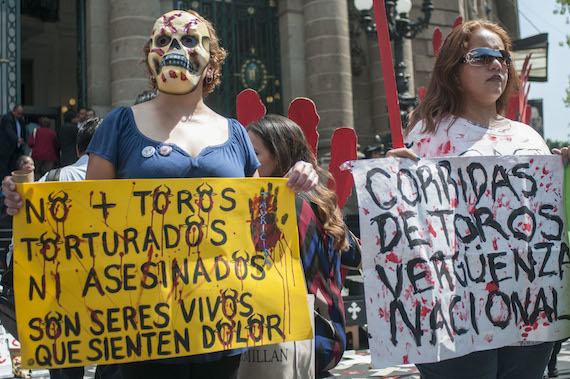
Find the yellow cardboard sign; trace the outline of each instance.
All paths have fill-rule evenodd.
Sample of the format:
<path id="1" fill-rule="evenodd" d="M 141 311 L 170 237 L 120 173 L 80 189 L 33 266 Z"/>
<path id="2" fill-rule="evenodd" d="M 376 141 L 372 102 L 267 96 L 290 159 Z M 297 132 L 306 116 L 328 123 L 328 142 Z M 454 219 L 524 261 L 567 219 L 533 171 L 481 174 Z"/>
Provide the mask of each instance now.
<path id="1" fill-rule="evenodd" d="M 209 179 L 125 180 L 23 184 L 18 187 L 24 198 L 24 207 L 14 220 L 14 277 L 17 318 L 23 366 L 33 368 L 48 368 L 137 361 L 182 356 L 312 338 L 311 326 L 307 307 L 305 282 L 300 259 L 294 195 L 287 187 L 284 179 Z"/>

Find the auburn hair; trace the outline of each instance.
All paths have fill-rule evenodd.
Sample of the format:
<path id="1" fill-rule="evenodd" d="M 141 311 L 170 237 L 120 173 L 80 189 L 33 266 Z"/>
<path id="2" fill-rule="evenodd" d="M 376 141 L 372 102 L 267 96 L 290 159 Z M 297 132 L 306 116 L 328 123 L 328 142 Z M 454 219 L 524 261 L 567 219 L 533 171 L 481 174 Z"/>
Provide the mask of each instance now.
<path id="1" fill-rule="evenodd" d="M 209 31 L 210 41 L 210 56 L 209 67 L 212 71 L 214 79 L 209 82 L 207 81 L 208 77 L 203 80 L 203 97 L 206 98 L 221 82 L 221 67 L 227 55 L 226 51 L 220 44 L 219 39 L 211 22 L 192 9 L 183 12 L 186 12 L 194 16 L 204 23 Z M 143 56 L 141 63 L 145 65 L 145 70 L 150 78 L 149 87 L 152 91 L 157 89 L 157 83 L 147 58 L 152 46 L 152 39 L 149 39 L 145 44 L 143 48 Z"/>
<path id="2" fill-rule="evenodd" d="M 512 46 L 511 39 L 506 31 L 497 24 L 486 20 L 472 20 L 455 27 L 447 37 L 438 53 L 427 90 L 424 98 L 412 113 L 408 125 L 404 134 L 407 135 L 419 121 L 423 121 L 422 133 L 435 133 L 438 123 L 448 114 L 460 114 L 463 100 L 463 93 L 459 80 L 459 68 L 465 55 L 469 50 L 469 42 L 473 34 L 480 29 L 486 29 L 496 34 L 501 38 L 506 50 L 510 52 Z M 496 102 L 497 113 L 504 115 L 512 92 L 518 88 L 520 81 L 513 63 L 508 70 L 508 77 L 505 89 Z"/>
<path id="3" fill-rule="evenodd" d="M 295 163 L 301 160 L 311 163 L 320 178 L 334 179 L 329 172 L 319 167 L 315 156 L 311 150 L 307 141 L 300 127 L 294 121 L 279 115 L 270 114 L 265 116 L 260 120 L 252 123 L 247 126 L 248 131 L 256 134 L 263 142 L 276 161 L 276 168 L 271 177 L 283 177 Z M 337 202 L 337 195 L 333 190 L 329 189 L 319 180 L 317 186 L 311 191 L 306 193 L 307 200 L 316 205 L 318 218 L 327 234 L 334 239 L 334 249 L 338 252 L 349 250 L 347 234 Z"/>

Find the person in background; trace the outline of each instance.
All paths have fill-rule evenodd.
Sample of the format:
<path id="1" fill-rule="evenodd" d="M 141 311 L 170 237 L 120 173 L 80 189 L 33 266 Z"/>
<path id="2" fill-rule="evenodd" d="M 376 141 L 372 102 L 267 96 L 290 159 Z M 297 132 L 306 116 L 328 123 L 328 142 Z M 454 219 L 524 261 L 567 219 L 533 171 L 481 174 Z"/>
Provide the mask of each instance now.
<path id="1" fill-rule="evenodd" d="M 341 263 L 349 269 L 358 269 L 360 262 L 360 252 L 359 245 L 348 232 L 337 204 L 337 195 L 320 180 L 312 191 L 299 194 L 296 198 L 296 204 L 301 261 L 303 265 L 308 293 L 315 294 L 315 369 L 317 378 L 321 377 L 337 365 L 342 356 L 346 346 L 345 317 L 343 300 L 341 295 L 342 283 L 340 271 Z M 332 178 L 330 173 L 320 168 L 301 129 L 295 122 L 278 115 L 266 115 L 260 120 L 248 125 L 247 130 L 256 154 L 260 162 L 259 173 L 261 177 L 281 177 L 299 160 L 310 162 L 321 178 Z"/>
<path id="2" fill-rule="evenodd" d="M 90 108 L 87 108 L 86 111 L 86 120 L 88 120 L 96 117 L 96 114 L 94 110 Z"/>
<path id="3" fill-rule="evenodd" d="M 39 123 L 38 125 L 39 120 L 37 116 L 31 116 L 27 118 L 29 122 L 26 125 L 26 134 L 29 140 L 29 138 L 35 130 L 39 128 Z M 24 147 L 24 154 L 26 155 L 30 155 L 31 150 L 27 144 L 27 142 Z"/>
<path id="4" fill-rule="evenodd" d="M 98 118 L 90 118 L 79 128 L 77 135 L 76 153 L 78 158 L 76 162 L 70 165 L 54 169 L 47 173 L 37 181 L 39 182 L 50 181 L 59 181 L 63 182 L 84 180 L 86 173 L 89 157 L 86 153 L 87 148 L 95 132 L 102 120 Z"/>
<path id="5" fill-rule="evenodd" d="M 77 122 L 76 124 L 78 129 L 80 128 L 87 119 L 87 109 L 83 108 L 79 108 L 77 112 Z"/>
<path id="6" fill-rule="evenodd" d="M 60 162 L 62 166 L 66 166 L 75 162 L 77 158 L 75 147 L 76 145 L 78 128 L 77 125 L 77 114 L 73 111 L 69 111 L 64 114 L 64 124 L 60 127 L 59 134 L 59 142 L 61 150 Z"/>
<path id="7" fill-rule="evenodd" d="M 24 126 L 22 117 L 24 113 L 24 107 L 21 105 L 16 105 L 12 110 L 4 114 L 0 120 L 0 175 L 5 176 L 15 169 L 16 165 L 16 161 L 19 156 L 23 154 L 23 150 L 26 140 L 26 131 Z"/>
<path id="8" fill-rule="evenodd" d="M 519 80 L 510 56 L 511 40 L 506 31 L 497 24 L 484 20 L 473 20 L 462 24 L 453 29 L 444 42 L 437 56 L 426 95 L 420 104 L 413 112 L 404 135 L 407 148 L 397 149 L 388 152 L 387 156 L 407 157 L 415 160 L 424 157 L 479 156 L 492 155 L 546 155 L 551 153 L 542 137 L 529 126 L 504 117 L 509 97 L 518 86 Z M 492 379 L 497 378 L 538 379 L 542 377 L 554 343 L 525 341 L 510 346 L 474 352 L 463 356 L 434 363 L 416 364 L 423 379 L 441 379 L 464 378 Z M 568 162 L 568 147 L 557 151 L 563 155 L 564 162 Z M 501 224 L 507 220 L 496 220 Z"/>
<path id="9" fill-rule="evenodd" d="M 42 176 L 48 171 L 55 167 L 58 160 L 58 155 L 59 147 L 57 135 L 50 127 L 50 123 L 49 119 L 45 117 L 40 117 L 39 122 L 40 128 L 37 129 L 31 134 L 27 143 L 31 150 L 31 155 L 36 164 L 35 176 L 36 180 Z"/>
<path id="10" fill-rule="evenodd" d="M 35 169 L 35 165 L 34 161 L 30 156 L 26 155 L 22 155 L 17 159 L 16 164 L 16 169 L 21 170 L 25 170 L 34 171 Z"/>

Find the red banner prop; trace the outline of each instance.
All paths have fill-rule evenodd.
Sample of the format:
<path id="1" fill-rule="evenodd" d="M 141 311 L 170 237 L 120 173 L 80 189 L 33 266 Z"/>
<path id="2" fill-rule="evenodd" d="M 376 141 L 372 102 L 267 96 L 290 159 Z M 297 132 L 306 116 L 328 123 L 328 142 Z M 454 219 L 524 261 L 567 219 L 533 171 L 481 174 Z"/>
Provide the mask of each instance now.
<path id="1" fill-rule="evenodd" d="M 374 0 L 374 8 L 377 27 L 377 33 L 381 58 L 388 109 L 393 148 L 403 148 L 404 146 L 402 131 L 402 127 L 397 89 L 396 85 L 393 59 L 391 50 L 389 32 L 387 20 L 384 0 Z"/>

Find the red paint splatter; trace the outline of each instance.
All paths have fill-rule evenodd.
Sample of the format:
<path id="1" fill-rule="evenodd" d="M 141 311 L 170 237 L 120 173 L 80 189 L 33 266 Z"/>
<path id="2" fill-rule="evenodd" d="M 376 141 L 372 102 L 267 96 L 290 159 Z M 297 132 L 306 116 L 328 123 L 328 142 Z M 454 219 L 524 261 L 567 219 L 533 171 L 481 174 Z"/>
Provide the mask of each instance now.
<path id="1" fill-rule="evenodd" d="M 368 215 L 370 212 L 365 208 L 363 208 L 363 211 L 365 215 Z"/>
<path id="2" fill-rule="evenodd" d="M 178 77 L 176 72 L 172 70 L 170 70 L 169 73 L 170 78 L 176 79 Z"/>
<path id="3" fill-rule="evenodd" d="M 492 283 L 487 283 L 485 290 L 490 292 L 493 291 L 498 291 L 499 289 L 499 288 L 496 284 Z"/>
<path id="4" fill-rule="evenodd" d="M 152 49 L 151 52 L 155 53 L 160 56 L 162 57 L 164 55 L 164 51 L 160 49 L 154 48 L 156 49 Z"/>
<path id="5" fill-rule="evenodd" d="M 386 255 L 387 262 L 388 261 L 389 261 L 393 263 L 402 263 L 401 258 L 400 258 L 395 254 L 392 251 L 390 254 Z"/>
<path id="6" fill-rule="evenodd" d="M 492 242 L 494 250 L 498 250 L 498 245 L 496 237 Z"/>
<path id="7" fill-rule="evenodd" d="M 544 166 L 542 171 L 544 175 L 548 175 L 549 173 L 550 172 L 546 170 L 546 166 L 545 168 Z"/>
<path id="8" fill-rule="evenodd" d="M 429 224 L 428 226 L 429 232 L 434 236 L 432 237 L 437 237 L 437 236 L 436 232 L 431 224 Z"/>
<path id="9" fill-rule="evenodd" d="M 442 146 L 441 154 L 447 154 L 449 153 L 451 149 L 451 145 L 450 141 L 447 141 L 445 145 Z"/>
<path id="10" fill-rule="evenodd" d="M 186 81 L 188 80 L 185 74 L 183 72 L 182 74 L 181 72 L 180 77 L 182 81 Z"/>
<path id="11" fill-rule="evenodd" d="M 409 362 L 408 355 L 404 355 L 406 356 L 403 356 L 403 363 L 405 364 L 409 364 Z"/>
<path id="12" fill-rule="evenodd" d="M 164 74 L 161 74 L 161 78 L 163 82 L 166 82 L 166 78 Z"/>

